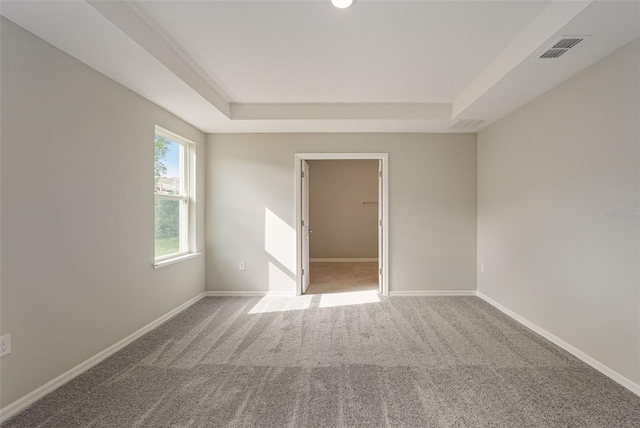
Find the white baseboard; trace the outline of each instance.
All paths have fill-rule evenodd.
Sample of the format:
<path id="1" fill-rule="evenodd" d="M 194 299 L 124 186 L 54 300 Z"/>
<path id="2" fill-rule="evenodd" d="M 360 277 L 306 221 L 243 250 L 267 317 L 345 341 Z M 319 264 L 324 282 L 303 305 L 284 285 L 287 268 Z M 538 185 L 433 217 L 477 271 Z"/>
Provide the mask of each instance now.
<path id="1" fill-rule="evenodd" d="M 635 394 L 640 396 L 640 386 L 602 363 L 537 325 L 512 311 L 482 293 L 478 291 L 477 296 L 512 318 L 516 321 L 540 335 L 551 342 L 562 348 L 584 362 L 629 390 Z"/>
<path id="2" fill-rule="evenodd" d="M 208 291 L 204 293 L 204 297 L 263 297 L 267 296 L 272 297 L 294 297 L 296 296 L 295 292 L 266 291 Z"/>
<path id="3" fill-rule="evenodd" d="M 183 311 L 206 296 L 204 292 L 179 306 L 123 339 L 74 367 L 28 394 L 8 405 L 0 410 L 0 423 L 20 412 L 40 399 L 78 376 L 128 345 L 145 334 L 156 328 L 161 324 Z"/>
<path id="4" fill-rule="evenodd" d="M 309 261 L 312 262 L 378 262 L 378 258 L 310 258 Z"/>
<path id="5" fill-rule="evenodd" d="M 440 291 L 436 290 L 437 291 L 390 291 L 390 297 L 412 296 L 476 296 L 476 290 L 458 290 L 460 291 L 452 290 L 454 291 L 444 290 Z"/>

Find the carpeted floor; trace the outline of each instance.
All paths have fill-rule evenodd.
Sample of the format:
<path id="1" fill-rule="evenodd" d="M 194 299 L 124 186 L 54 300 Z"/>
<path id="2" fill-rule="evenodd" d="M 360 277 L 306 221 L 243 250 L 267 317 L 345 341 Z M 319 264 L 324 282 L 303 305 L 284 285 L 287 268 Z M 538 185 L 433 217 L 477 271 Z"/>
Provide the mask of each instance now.
<path id="1" fill-rule="evenodd" d="M 295 298 L 206 298 L 2 425 L 3 428 L 28 427 L 414 427 L 640 427 L 640 398 L 549 342 L 521 326 L 476 297 L 438 297 L 384 298 L 367 292 L 344 295 L 348 302 L 327 294 Z"/>

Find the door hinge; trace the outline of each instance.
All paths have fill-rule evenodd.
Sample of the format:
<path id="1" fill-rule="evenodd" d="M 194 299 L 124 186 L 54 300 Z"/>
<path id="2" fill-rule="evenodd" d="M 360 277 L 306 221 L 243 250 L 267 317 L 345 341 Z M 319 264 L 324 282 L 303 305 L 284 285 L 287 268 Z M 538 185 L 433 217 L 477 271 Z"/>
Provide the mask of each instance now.
<path id="1" fill-rule="evenodd" d="M 301 224 L 304 228 L 305 224 L 305 222 L 306 221 L 302 220 Z"/>
<path id="2" fill-rule="evenodd" d="M 379 275 L 382 275 L 382 268 L 380 268 L 379 271 Z"/>
<path id="3" fill-rule="evenodd" d="M 382 225 L 383 227 L 382 220 L 379 220 L 379 224 L 382 228 Z"/>
<path id="4" fill-rule="evenodd" d="M 379 171 L 379 177 L 382 178 L 382 171 Z"/>
<path id="5" fill-rule="evenodd" d="M 306 275 L 305 274 L 305 270 L 303 268 L 302 270 L 302 276 Z"/>
<path id="6" fill-rule="evenodd" d="M 305 177 L 305 173 L 304 170 L 301 174 L 301 177 L 304 178 Z"/>

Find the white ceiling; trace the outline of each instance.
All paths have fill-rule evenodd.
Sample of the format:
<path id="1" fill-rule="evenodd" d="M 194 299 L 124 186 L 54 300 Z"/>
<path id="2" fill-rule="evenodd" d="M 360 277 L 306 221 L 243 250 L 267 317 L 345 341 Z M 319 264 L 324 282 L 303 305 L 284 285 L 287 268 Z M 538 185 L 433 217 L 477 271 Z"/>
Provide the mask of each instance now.
<path id="1" fill-rule="evenodd" d="M 548 2 L 360 2 L 345 10 L 336 9 L 328 0 L 311 2 L 141 2 L 137 4 L 143 15 L 158 23 L 165 33 L 214 80 L 219 82 L 232 102 L 243 103 L 450 103 L 547 6 Z"/>
<path id="2" fill-rule="evenodd" d="M 359 0 L 347 10 L 338 10 L 327 1 L 256 2 L 178 1 L 113 2 L 96 1 L 30 2 L 2 1 L 1 14 L 14 22 L 206 132 L 475 132 L 539 95 L 640 35 L 640 6 L 639 2 L 543 1 L 486 2 L 430 1 L 386 2 Z M 558 60 L 537 60 L 534 55 L 564 34 L 591 36 Z M 486 120 L 483 125 L 462 131 L 451 130 L 452 123 L 461 118 Z"/>

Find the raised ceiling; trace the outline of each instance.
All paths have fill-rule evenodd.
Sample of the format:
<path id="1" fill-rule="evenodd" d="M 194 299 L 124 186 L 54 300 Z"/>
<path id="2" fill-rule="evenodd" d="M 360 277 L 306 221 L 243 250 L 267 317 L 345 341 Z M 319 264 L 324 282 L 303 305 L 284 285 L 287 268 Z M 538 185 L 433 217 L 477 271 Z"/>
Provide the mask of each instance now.
<path id="1" fill-rule="evenodd" d="M 1 14 L 110 77 L 207 132 L 475 132 L 547 90 L 640 35 L 640 6 L 637 2 L 523 1 L 497 2 L 473 1 L 357 1 L 350 9 L 338 10 L 328 0 L 288 2 L 252 1 L 34 2 L 3 2 Z M 555 61 L 535 59 L 537 54 L 560 36 L 565 35 L 590 35 L 586 40 Z M 484 121 L 462 130 L 451 127 L 460 119 L 478 119 Z"/>
<path id="2" fill-rule="evenodd" d="M 329 1 L 303 2 L 152 2 L 137 3 L 141 14 L 159 25 L 168 36 L 214 80 L 219 82 L 230 101 L 241 103 L 449 103 L 543 11 L 548 2 L 359 2 L 347 9 L 341 10 L 331 6 Z"/>

